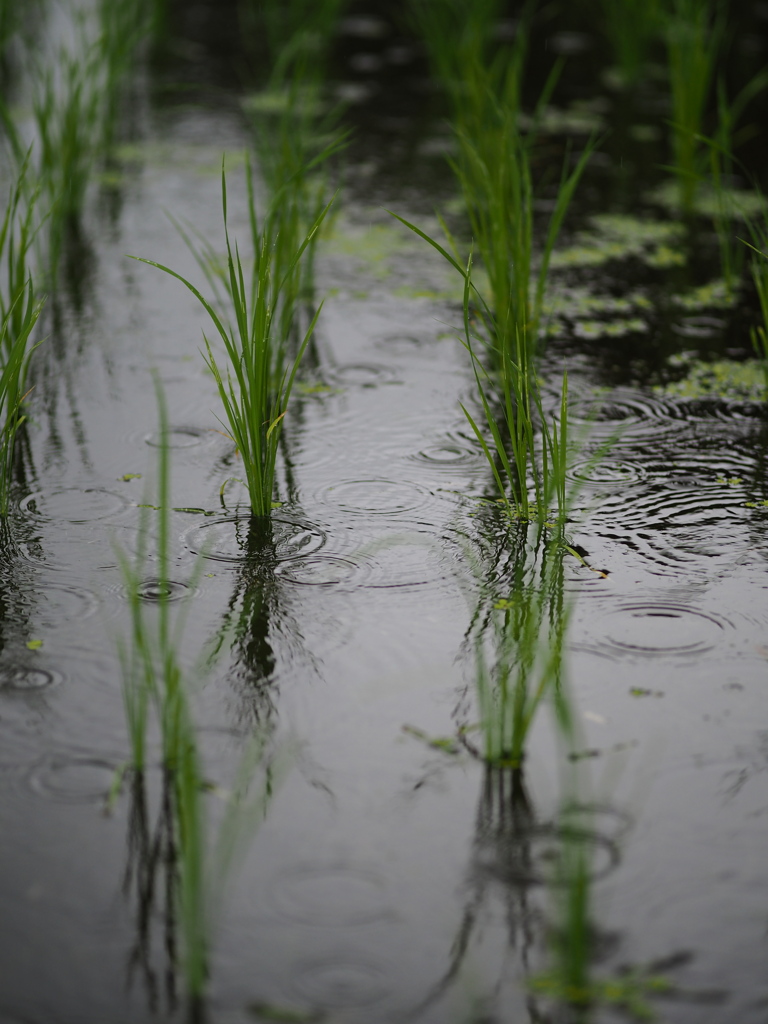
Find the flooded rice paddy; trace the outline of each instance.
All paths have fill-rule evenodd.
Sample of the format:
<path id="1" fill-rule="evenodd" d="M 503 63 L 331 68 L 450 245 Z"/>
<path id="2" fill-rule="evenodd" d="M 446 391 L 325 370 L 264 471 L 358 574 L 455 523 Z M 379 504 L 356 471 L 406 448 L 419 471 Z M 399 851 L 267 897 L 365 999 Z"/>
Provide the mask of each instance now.
<path id="1" fill-rule="evenodd" d="M 538 708 L 522 765 L 487 767 L 478 755 L 475 632 L 509 594 L 511 544 L 484 455 L 459 405 L 478 406 L 471 364 L 461 342 L 461 281 L 436 253 L 390 218 L 384 207 L 437 231 L 432 208 L 454 198 L 443 154 L 452 144 L 420 50 L 391 10 L 353 4 L 339 34 L 330 77 L 356 130 L 345 158 L 345 189 L 317 251 L 317 295 L 326 301 L 286 415 L 270 534 L 252 522 L 235 451 L 222 426 L 215 384 L 199 353 L 206 316 L 182 284 L 125 255 L 148 257 L 198 281 L 201 272 L 167 216 L 171 213 L 223 251 L 220 171 L 226 153 L 232 237 L 248 235 L 242 158 L 251 141 L 230 67 L 229 4 L 170 5 L 171 41 L 162 61 L 145 63 L 132 86 L 129 129 L 112 177 L 94 185 L 73 282 L 48 301 L 46 339 L 35 354 L 22 475 L 13 496 L 0 585 L 0 1024 L 187 1020 L 175 922 L 164 891 L 174 869 L 156 735 L 151 736 L 144 791 L 132 786 L 119 641 L 129 627 L 130 596 L 117 551 L 133 556 L 146 540 L 140 506 L 154 503 L 160 433 L 150 369 L 155 367 L 169 403 L 172 507 L 169 580 L 154 555 L 158 521 L 151 516 L 141 603 L 150 616 L 162 597 L 188 617 L 178 657 L 191 682 L 212 829 L 217 828 L 249 737 L 264 736 L 275 775 L 263 820 L 248 834 L 213 915 L 208 995 L 189 1017 L 227 1024 L 269 1019 L 364 1024 L 640 1019 L 646 1011 L 667 1022 L 758 1024 L 768 1015 L 768 725 L 768 422 L 759 386 L 731 376 L 748 357 L 757 304 L 747 286 L 724 299 L 713 237 L 691 251 L 681 223 L 649 192 L 661 182 L 662 142 L 645 157 L 637 130 L 632 169 L 618 165 L 616 134 L 630 136 L 616 93 L 588 85 L 591 39 L 554 15 L 536 43 L 573 50 L 571 77 L 553 102 L 551 146 L 585 142 L 574 114 L 614 130 L 595 157 L 552 265 L 548 345 L 541 369 L 545 408 L 557 408 L 561 370 L 569 369 L 574 454 L 568 477 L 580 490 L 569 520 L 563 599 L 572 603 L 564 657 L 573 742 L 564 748 L 551 699 Z M 563 1003 L 550 964 L 577 888 L 583 895 L 594 999 Z M 699 387 L 686 372 L 702 356 L 723 361 L 725 376 Z M 637 126 L 661 132 L 653 92 L 637 101 Z M 765 11 L 749 23 L 765 57 Z M 201 652 L 220 647 L 212 668 L 196 673 Z"/>

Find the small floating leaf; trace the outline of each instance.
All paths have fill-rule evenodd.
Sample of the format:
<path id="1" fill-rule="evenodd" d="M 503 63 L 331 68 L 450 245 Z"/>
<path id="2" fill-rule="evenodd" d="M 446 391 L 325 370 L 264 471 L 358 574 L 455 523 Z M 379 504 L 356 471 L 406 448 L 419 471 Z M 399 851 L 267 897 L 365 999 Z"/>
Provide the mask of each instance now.
<path id="1" fill-rule="evenodd" d="M 26 645 L 29 650 L 37 650 L 43 647 L 43 639 L 33 639 L 28 641 Z"/>
<path id="2" fill-rule="evenodd" d="M 127 473 L 117 478 L 121 481 L 127 482 L 131 481 L 135 479 L 141 479 L 142 475 L 141 473 Z"/>

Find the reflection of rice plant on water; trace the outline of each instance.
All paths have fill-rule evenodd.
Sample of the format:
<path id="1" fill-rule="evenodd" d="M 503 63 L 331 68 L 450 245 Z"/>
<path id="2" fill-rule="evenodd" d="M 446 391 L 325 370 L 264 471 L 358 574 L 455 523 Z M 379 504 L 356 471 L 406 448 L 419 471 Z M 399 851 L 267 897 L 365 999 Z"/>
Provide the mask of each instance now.
<path id="1" fill-rule="evenodd" d="M 210 792 L 222 793 L 207 781 L 193 715 L 193 680 L 203 672 L 205 653 L 196 672 L 184 671 L 180 659 L 187 605 L 175 610 L 169 585 L 170 551 L 170 514 L 169 445 L 161 442 L 158 449 L 157 546 L 154 567 L 157 573 L 156 600 L 148 607 L 139 587 L 147 571 L 149 524 L 145 508 L 140 522 L 138 550 L 133 561 L 122 551 L 117 551 L 130 610 L 130 630 L 118 642 L 123 678 L 123 697 L 131 754 L 126 770 L 132 780 L 132 796 L 129 877 L 136 879 L 139 935 L 133 961 L 148 971 L 147 928 L 153 901 L 165 893 L 166 943 L 173 973 L 180 967 L 193 1013 L 199 1013 L 207 984 L 213 924 L 223 896 L 224 885 L 248 837 L 265 810 L 276 779 L 276 766 L 269 767 L 263 787 L 253 785 L 254 774 L 264 761 L 264 741 L 258 733 L 246 745 L 231 793 L 224 797 L 224 808 L 215 831 L 211 829 L 207 804 Z M 161 802 L 156 839 L 149 840 L 146 779 L 154 761 L 149 746 L 158 729 L 160 742 Z M 161 438 L 167 438 L 168 427 L 164 396 L 156 380 Z M 163 870 L 167 873 L 162 887 L 154 876 Z"/>
<path id="2" fill-rule="evenodd" d="M 279 237 L 279 223 L 268 213 L 259 226 L 253 193 L 249 191 L 250 209 L 255 243 L 252 274 L 247 280 L 238 247 L 232 245 L 228 232 L 226 178 L 222 170 L 222 198 L 227 257 L 226 289 L 232 307 L 233 325 L 225 324 L 212 305 L 193 284 L 171 269 L 146 259 L 141 260 L 179 279 L 198 299 L 208 313 L 227 357 L 224 366 L 205 335 L 205 360 L 214 377 L 224 409 L 226 424 L 242 460 L 253 516 L 267 516 L 273 507 L 277 455 L 282 425 L 301 358 L 313 332 L 321 309 L 316 311 L 302 338 L 291 353 L 287 326 L 294 324 L 297 310 L 295 293 L 288 287 L 296 268 L 329 209 L 330 202 L 322 211 L 296 249 L 286 254 Z M 215 285 L 215 279 L 209 270 L 208 281 Z M 200 266 L 206 265 L 201 256 Z"/>
<path id="3" fill-rule="evenodd" d="M 521 771 L 524 759 L 526 744 L 540 705 L 547 697 L 558 705 L 562 700 L 561 678 L 569 612 L 563 593 L 563 560 L 566 550 L 558 537 L 540 545 L 537 558 L 526 551 L 513 567 L 508 590 L 503 597 L 492 598 L 491 607 L 476 622 L 474 643 L 476 682 L 484 760 L 490 766 Z"/>

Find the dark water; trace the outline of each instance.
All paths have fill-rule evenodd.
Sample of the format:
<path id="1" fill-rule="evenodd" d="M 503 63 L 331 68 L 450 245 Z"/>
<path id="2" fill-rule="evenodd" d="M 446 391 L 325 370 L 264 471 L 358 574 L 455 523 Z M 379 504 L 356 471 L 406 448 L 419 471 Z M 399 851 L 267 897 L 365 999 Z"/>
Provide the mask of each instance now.
<path id="1" fill-rule="evenodd" d="M 216 921 L 209 1019 L 231 1023 L 256 1019 L 254 1006 L 270 1004 L 342 1022 L 546 1021 L 524 978 L 546 964 L 553 912 L 552 868 L 560 803 L 567 788 L 548 708 L 539 715 L 525 766 L 525 813 L 466 751 L 451 757 L 403 732 L 404 724 L 445 737 L 473 718 L 473 661 L 463 642 L 476 602 L 477 497 L 492 493 L 487 471 L 457 402 L 474 400 L 467 355 L 445 326 L 459 323 L 455 283 L 435 255 L 391 223 L 380 205 L 423 218 L 451 187 L 439 154 L 447 138 L 418 47 L 373 10 L 361 10 L 340 41 L 333 74 L 360 87 L 347 197 L 318 261 L 319 293 L 328 293 L 311 368 L 286 418 L 286 450 L 269 564 L 249 556 L 245 493 L 234 483 L 221 510 L 219 486 L 238 471 L 231 446 L 218 430 L 216 389 L 198 354 L 204 319 L 182 286 L 123 254 L 146 256 L 193 276 L 196 266 L 164 215 L 183 216 L 216 245 L 221 240 L 219 161 L 229 154 L 232 231 L 246 235 L 245 198 L 237 177 L 247 139 L 227 67 L 224 4 L 172 12 L 184 42 L 137 87 L 137 132 L 113 206 L 90 212 L 80 311 L 66 303 L 37 359 L 28 485 L 18 498 L 0 578 L 0 960 L 0 1023 L 133 1022 L 172 1016 L 162 912 L 143 908 L 125 865 L 142 851 L 140 816 L 127 785 L 109 815 L 103 813 L 116 768 L 129 758 L 115 637 L 125 629 L 128 603 L 114 548 L 136 550 L 143 486 L 154 478 L 158 435 L 149 367 L 157 367 L 171 408 L 173 505 L 215 513 L 173 512 L 172 596 L 189 600 L 182 661 L 189 666 L 236 609 L 245 625 L 197 697 L 201 741 L 212 783 L 227 786 L 248 733 L 259 723 L 290 753 L 290 764 Z M 589 564 L 568 563 L 568 587 L 575 601 L 566 663 L 583 742 L 581 790 L 589 839 L 600 972 L 656 964 L 679 991 L 657 1006 L 660 1019 L 678 1022 L 759 1024 L 768 1012 L 766 924 L 768 920 L 768 736 L 764 713 L 768 666 L 768 512 L 746 506 L 765 499 L 768 428 L 760 402 L 663 398 L 641 383 L 659 379 L 676 314 L 655 309 L 627 341 L 582 342 L 567 324 L 554 338 L 546 366 L 552 383 L 564 364 L 570 366 L 574 419 L 588 430 L 587 447 L 571 469 L 584 488 L 571 530 Z M 627 261 L 611 264 L 612 289 L 645 287 L 654 301 L 666 278 Z M 713 348 L 745 352 L 749 297 L 717 327 Z M 622 182 L 598 160 L 576 213 L 585 218 L 602 179 Z M 160 779 L 149 772 L 151 830 L 159 807 Z M 172 81 L 193 83 L 188 101 L 166 98 Z M 615 444 L 596 466 L 588 455 L 610 436 Z M 704 282 L 694 269 L 679 272 L 681 290 Z M 158 593 L 151 573 L 141 589 L 149 604 Z M 586 90 L 575 58 L 571 87 Z M 206 568 L 192 581 L 200 551 Z"/>

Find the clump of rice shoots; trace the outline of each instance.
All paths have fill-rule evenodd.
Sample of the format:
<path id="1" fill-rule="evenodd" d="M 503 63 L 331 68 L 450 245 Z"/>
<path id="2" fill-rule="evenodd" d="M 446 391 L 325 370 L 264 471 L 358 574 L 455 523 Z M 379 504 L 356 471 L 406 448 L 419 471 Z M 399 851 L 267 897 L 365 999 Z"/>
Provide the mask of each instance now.
<path id="1" fill-rule="evenodd" d="M 670 120 L 673 166 L 678 182 L 679 205 L 688 216 L 694 212 L 697 189 L 705 171 L 705 147 L 702 135 L 707 102 L 714 83 L 715 68 L 724 38 L 726 23 L 721 9 L 716 9 L 711 0 L 672 0 L 665 17 L 664 34 L 667 49 L 672 109 Z"/>
<path id="2" fill-rule="evenodd" d="M 222 168 L 222 201 L 227 263 L 223 281 L 231 308 L 231 319 L 216 311 L 213 304 L 188 280 L 167 267 L 147 259 L 141 260 L 178 279 L 193 293 L 208 314 L 224 353 L 217 354 L 210 339 L 204 334 L 204 359 L 216 382 L 224 413 L 223 422 L 242 460 L 252 515 L 259 517 L 269 516 L 275 499 L 276 464 L 282 427 L 300 361 L 314 330 L 322 307 L 318 307 L 302 336 L 292 343 L 291 335 L 299 313 L 294 286 L 296 269 L 319 229 L 332 203 L 326 205 L 295 248 L 286 251 L 280 234 L 282 196 L 259 221 L 253 194 L 249 190 L 252 236 L 254 241 L 253 270 L 247 275 L 237 245 L 233 245 L 228 231 L 226 176 Z M 209 272 L 209 283 L 216 284 L 214 276 Z"/>
<path id="3" fill-rule="evenodd" d="M 27 390 L 27 375 L 31 354 L 35 346 L 33 338 L 43 302 L 36 289 L 29 264 L 30 251 L 36 233 L 35 216 L 38 194 L 26 195 L 26 181 L 27 161 L 25 161 L 10 191 L 0 231 L 0 269 L 3 275 L 0 281 L 0 516 L 7 517 L 13 476 L 17 438 L 25 420 L 24 401 Z"/>
<path id="4" fill-rule="evenodd" d="M 446 86 L 453 108 L 452 122 L 458 145 L 458 156 L 451 161 L 469 220 L 474 249 L 489 279 L 489 305 L 493 312 L 493 350 L 500 365 L 505 349 L 511 359 L 522 359 L 526 374 L 540 345 L 544 297 L 551 256 L 572 197 L 597 142 L 590 139 L 569 172 L 565 161 L 540 251 L 536 251 L 534 212 L 536 196 L 532 168 L 540 118 L 555 88 L 563 63 L 554 64 L 531 117 L 525 119 L 522 107 L 522 84 L 527 59 L 529 23 L 534 4 L 527 4 L 511 44 L 492 48 L 493 26 L 499 5 L 488 0 L 479 5 L 457 5 L 454 0 L 443 0 L 435 7 L 416 3 L 417 19 L 427 33 L 424 37 L 438 76 Z M 451 14 L 441 30 L 436 24 L 441 9 Z"/>

